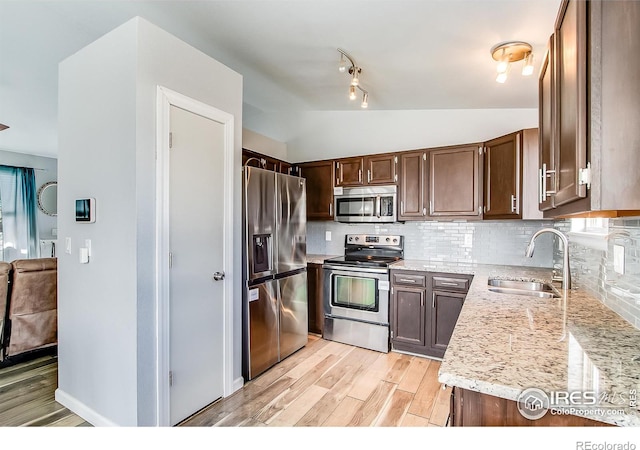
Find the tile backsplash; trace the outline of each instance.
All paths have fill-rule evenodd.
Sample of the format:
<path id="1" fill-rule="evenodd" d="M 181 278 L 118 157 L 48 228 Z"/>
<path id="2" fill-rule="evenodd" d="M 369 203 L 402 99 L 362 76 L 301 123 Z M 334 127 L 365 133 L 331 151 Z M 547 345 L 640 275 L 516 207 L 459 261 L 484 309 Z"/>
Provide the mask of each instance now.
<path id="1" fill-rule="evenodd" d="M 541 235 L 536 241 L 536 250 L 532 258 L 525 257 L 525 250 L 531 236 L 540 228 L 553 227 L 553 221 L 489 221 L 415 222 L 384 224 L 346 224 L 328 221 L 328 222 L 307 222 L 307 253 L 312 254 L 340 255 L 344 253 L 344 239 L 346 234 L 385 234 L 402 235 L 405 239 L 405 259 L 418 259 L 436 263 L 440 261 L 471 263 L 547 267 L 553 267 L 553 241 L 550 234 Z M 325 232 L 331 232 L 331 241 L 325 241 Z"/>
<path id="2" fill-rule="evenodd" d="M 556 222 L 554 227 L 568 234 L 570 245 L 570 263 L 572 274 L 572 281 L 575 287 L 586 290 L 637 328 L 640 329 L 640 217 L 632 218 L 609 219 L 608 233 L 606 236 L 581 238 L 578 234 L 570 233 L 571 224 L 569 220 Z M 614 245 L 622 246 L 624 250 L 624 273 L 620 274 L 614 270 Z M 554 253 L 554 267 L 560 269 L 562 265 L 562 252 L 555 248 Z"/>

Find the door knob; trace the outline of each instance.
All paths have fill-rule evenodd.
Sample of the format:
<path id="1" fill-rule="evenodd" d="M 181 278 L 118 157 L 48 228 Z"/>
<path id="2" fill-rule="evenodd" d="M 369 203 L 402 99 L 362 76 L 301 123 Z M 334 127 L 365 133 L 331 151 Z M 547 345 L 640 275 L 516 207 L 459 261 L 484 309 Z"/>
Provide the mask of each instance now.
<path id="1" fill-rule="evenodd" d="M 215 272 L 213 275 L 213 280 L 215 281 L 219 281 L 224 279 L 225 277 L 225 273 L 223 272 Z"/>

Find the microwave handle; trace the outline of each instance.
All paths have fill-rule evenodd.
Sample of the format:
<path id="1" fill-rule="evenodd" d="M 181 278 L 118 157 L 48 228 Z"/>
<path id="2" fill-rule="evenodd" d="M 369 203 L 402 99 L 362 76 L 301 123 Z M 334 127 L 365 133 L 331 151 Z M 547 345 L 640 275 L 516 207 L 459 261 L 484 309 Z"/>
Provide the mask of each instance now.
<path id="1" fill-rule="evenodd" d="M 377 217 L 380 218 L 381 216 L 381 199 L 379 195 L 377 196 L 376 197 L 376 207 Z"/>

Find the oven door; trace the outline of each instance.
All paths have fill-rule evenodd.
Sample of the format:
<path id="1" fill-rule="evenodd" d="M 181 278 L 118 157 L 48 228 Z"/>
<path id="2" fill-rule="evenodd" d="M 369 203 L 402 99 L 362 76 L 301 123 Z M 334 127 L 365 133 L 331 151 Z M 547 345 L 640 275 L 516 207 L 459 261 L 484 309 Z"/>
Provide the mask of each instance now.
<path id="1" fill-rule="evenodd" d="M 387 325 L 389 321 L 389 278 L 388 271 L 384 269 L 336 268 L 324 267 L 324 308 L 325 316 L 357 320 Z"/>

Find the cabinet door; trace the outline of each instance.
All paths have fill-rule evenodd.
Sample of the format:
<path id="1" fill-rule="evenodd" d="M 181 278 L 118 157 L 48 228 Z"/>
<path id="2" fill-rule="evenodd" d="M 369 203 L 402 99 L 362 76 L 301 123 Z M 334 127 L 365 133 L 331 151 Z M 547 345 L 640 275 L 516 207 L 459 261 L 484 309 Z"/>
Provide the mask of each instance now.
<path id="1" fill-rule="evenodd" d="M 327 161 L 323 161 L 304 163 L 299 165 L 300 175 L 306 179 L 307 184 L 306 188 L 307 194 L 307 220 L 333 220 L 333 192 L 334 164 L 332 160 Z"/>
<path id="2" fill-rule="evenodd" d="M 481 218 L 480 201 L 481 177 L 479 167 L 479 153 L 482 147 L 477 145 L 459 146 L 428 151 L 429 203 L 429 215 L 433 217 L 472 218 Z"/>
<path id="3" fill-rule="evenodd" d="M 280 161 L 279 166 L 279 172 L 285 174 L 291 175 L 292 173 L 292 164 L 287 163 L 283 161 Z"/>
<path id="4" fill-rule="evenodd" d="M 430 314 L 429 352 L 432 356 L 443 357 L 446 350 L 465 299 L 467 293 L 456 293 L 433 290 L 432 293 Z"/>
<path id="5" fill-rule="evenodd" d="M 521 219 L 522 187 L 521 175 L 522 171 L 522 132 L 516 132 L 485 143 L 484 158 L 484 219 Z"/>
<path id="6" fill-rule="evenodd" d="M 392 313 L 393 317 L 392 324 L 392 338 L 393 344 L 404 344 L 412 346 L 423 347 L 426 345 L 426 335 L 425 331 L 426 311 L 425 301 L 426 289 L 394 286 Z"/>
<path id="7" fill-rule="evenodd" d="M 351 158 L 347 158 L 336 160 L 336 186 L 358 186 L 363 184 L 363 158 L 359 157 L 355 157 Z"/>
<path id="8" fill-rule="evenodd" d="M 397 180 L 396 177 L 396 173 L 397 157 L 392 154 L 386 154 L 384 155 L 376 155 L 365 157 L 364 164 L 366 175 L 365 179 L 366 184 L 375 185 L 382 185 L 395 184 Z"/>
<path id="9" fill-rule="evenodd" d="M 556 157 L 554 166 L 556 178 L 556 192 L 554 198 L 554 205 L 559 206 L 585 197 L 587 193 L 585 185 L 581 185 L 578 180 L 579 170 L 586 167 L 587 157 L 587 50 L 587 2 L 576 0 L 565 0 L 562 5 L 555 32 L 556 119 L 555 147 Z"/>
<path id="10" fill-rule="evenodd" d="M 555 158 L 554 159 L 555 139 L 554 121 L 555 115 L 554 108 L 555 102 L 554 59 L 554 37 L 551 36 L 545 56 L 542 62 L 539 81 L 539 168 L 538 175 L 539 181 L 538 201 L 540 210 L 545 211 L 553 208 L 553 195 L 555 192 L 555 182 L 556 180 L 554 168 Z"/>
<path id="11" fill-rule="evenodd" d="M 426 170 L 425 168 L 427 155 L 425 151 L 415 151 L 415 152 L 400 153 L 399 160 L 398 201 L 399 206 L 398 213 L 398 220 L 402 221 L 411 220 L 424 220 L 427 212 L 426 205 Z"/>
<path id="12" fill-rule="evenodd" d="M 310 263 L 307 265 L 308 315 L 308 329 L 310 333 L 322 334 L 324 321 L 323 298 L 323 269 L 321 264 L 316 264 Z"/>

